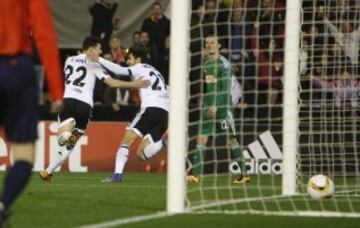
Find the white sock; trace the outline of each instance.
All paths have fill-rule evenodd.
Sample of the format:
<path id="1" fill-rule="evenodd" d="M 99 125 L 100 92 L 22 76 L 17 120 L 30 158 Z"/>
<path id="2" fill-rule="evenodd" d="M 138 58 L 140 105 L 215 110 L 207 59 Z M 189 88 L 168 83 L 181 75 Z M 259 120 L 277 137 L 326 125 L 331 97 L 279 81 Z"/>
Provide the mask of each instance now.
<path id="1" fill-rule="evenodd" d="M 56 161 L 49 165 L 47 169 L 46 169 L 49 174 L 52 174 L 57 167 L 63 164 L 63 163 L 69 156 L 73 150 L 74 149 L 68 150 L 65 145 L 57 154 L 57 156 Z"/>
<path id="2" fill-rule="evenodd" d="M 142 156 L 141 156 L 143 160 L 145 160 L 149 159 L 154 156 L 163 148 L 163 144 L 162 140 L 157 141 L 159 142 L 149 144 L 146 148 L 145 146 L 143 153 Z"/>
<path id="3" fill-rule="evenodd" d="M 115 172 L 113 173 L 122 174 L 126 163 L 128 159 L 129 153 L 129 146 L 130 145 L 122 144 L 118 150 L 116 156 Z"/>

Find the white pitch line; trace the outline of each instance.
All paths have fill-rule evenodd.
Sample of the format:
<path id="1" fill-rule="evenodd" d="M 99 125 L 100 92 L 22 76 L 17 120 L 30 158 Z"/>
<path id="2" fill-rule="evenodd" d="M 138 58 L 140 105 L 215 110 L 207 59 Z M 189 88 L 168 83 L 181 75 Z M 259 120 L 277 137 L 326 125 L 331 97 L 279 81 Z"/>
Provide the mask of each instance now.
<path id="1" fill-rule="evenodd" d="M 197 212 L 193 212 L 193 214 L 217 214 L 238 215 L 253 215 L 274 216 L 283 216 L 302 217 L 331 217 L 352 218 L 358 218 L 360 217 L 360 213 L 356 212 L 347 212 L 325 211 L 260 211 L 253 210 L 249 211 L 215 211 Z"/>
<path id="2" fill-rule="evenodd" d="M 137 216 L 119 219 L 114 220 L 101 223 L 94 224 L 82 226 L 78 228 L 106 228 L 111 227 L 133 223 L 160 218 L 162 218 L 172 216 L 177 214 L 174 214 L 163 211 L 164 212 L 160 212 L 152 214 Z"/>
<path id="3" fill-rule="evenodd" d="M 88 187 L 110 187 L 112 188 L 120 186 L 118 187 L 121 188 L 134 188 L 155 189 L 164 189 L 167 187 L 164 185 L 156 185 L 158 186 L 150 185 L 123 185 L 115 183 L 106 183 L 104 184 L 95 184 L 85 185 Z M 84 187 L 84 185 L 76 184 L 58 184 L 46 183 L 43 183 L 39 184 L 32 184 L 35 185 L 38 187 L 56 187 L 60 186 L 73 187 Z M 119 186 L 116 186 L 117 185 Z"/>
<path id="4" fill-rule="evenodd" d="M 191 205 L 189 209 L 193 211 L 201 209 L 204 209 L 214 207 L 222 206 L 232 204 L 249 202 L 258 201 L 262 200 L 260 201 L 275 199 L 283 199 L 293 197 L 301 197 L 307 195 L 306 193 L 298 193 L 298 194 L 291 196 L 283 195 L 263 196 L 246 198 L 236 199 L 222 200 L 201 205 L 192 206 Z M 335 192 L 338 194 L 344 193 L 346 191 L 337 191 L 339 192 Z"/>
<path id="5" fill-rule="evenodd" d="M 84 180 L 98 180 L 106 177 L 105 175 L 102 177 L 94 177 L 88 176 L 90 177 L 84 176 L 70 176 L 72 175 L 67 176 L 63 175 L 63 176 L 59 177 L 64 180 L 69 180 L 69 179 L 73 180 L 77 179 Z M 154 176 L 146 177 L 130 177 L 126 176 L 126 179 L 137 180 L 145 180 L 149 181 L 156 180 L 165 180 L 165 178 L 159 177 L 152 177 Z"/>
<path id="6" fill-rule="evenodd" d="M 190 210 L 196 210 L 209 208 L 214 207 L 222 206 L 232 204 L 240 203 L 257 201 L 264 200 L 268 200 L 280 198 L 287 198 L 290 196 L 282 195 L 275 195 L 273 196 L 263 196 L 246 198 L 236 199 L 222 200 L 205 204 L 201 205 L 193 206 L 190 207 Z M 297 194 L 292 197 L 301 196 L 305 194 Z"/>

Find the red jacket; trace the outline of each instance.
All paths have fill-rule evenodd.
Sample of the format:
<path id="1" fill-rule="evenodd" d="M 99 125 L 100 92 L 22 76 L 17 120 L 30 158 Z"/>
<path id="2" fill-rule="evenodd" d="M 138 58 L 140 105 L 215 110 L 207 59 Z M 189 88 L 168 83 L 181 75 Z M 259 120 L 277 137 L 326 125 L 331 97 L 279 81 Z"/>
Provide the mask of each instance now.
<path id="1" fill-rule="evenodd" d="M 0 56 L 14 56 L 20 54 L 26 54 L 31 55 L 32 50 L 30 34 L 33 33 L 35 42 L 43 65 L 44 65 L 49 89 L 51 95 L 54 100 L 62 99 L 63 87 L 63 79 L 61 71 L 59 54 L 57 46 L 55 29 L 52 20 L 51 13 L 47 0 L 23 0 L 19 1 L 7 0 L 0 0 Z"/>

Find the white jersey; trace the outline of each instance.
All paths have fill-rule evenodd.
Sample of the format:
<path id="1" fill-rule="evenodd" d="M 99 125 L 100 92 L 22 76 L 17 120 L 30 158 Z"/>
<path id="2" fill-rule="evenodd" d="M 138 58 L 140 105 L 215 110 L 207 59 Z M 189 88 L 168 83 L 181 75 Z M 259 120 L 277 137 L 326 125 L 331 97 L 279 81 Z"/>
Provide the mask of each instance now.
<path id="1" fill-rule="evenodd" d="M 126 75 L 131 76 L 134 81 L 141 78 L 150 80 L 151 84 L 148 88 L 143 88 L 139 89 L 140 99 L 141 97 L 141 108 L 152 107 L 156 107 L 161 108 L 167 111 L 169 110 L 169 97 L 168 88 L 163 77 L 159 71 L 150 65 L 146 64 L 137 64 L 133 66 L 129 67 L 123 67 L 119 65 L 106 60 L 101 57 L 99 61 L 102 66 L 116 74 L 122 75 Z"/>
<path id="2" fill-rule="evenodd" d="M 87 59 L 85 54 L 81 54 L 79 55 L 70 57 L 66 60 L 64 68 L 65 78 L 65 87 L 64 98 L 71 98 L 79 100 L 88 103 L 93 108 L 93 93 L 95 85 L 96 79 L 104 80 L 110 77 L 109 75 L 105 73 L 99 63 L 92 62 Z"/>

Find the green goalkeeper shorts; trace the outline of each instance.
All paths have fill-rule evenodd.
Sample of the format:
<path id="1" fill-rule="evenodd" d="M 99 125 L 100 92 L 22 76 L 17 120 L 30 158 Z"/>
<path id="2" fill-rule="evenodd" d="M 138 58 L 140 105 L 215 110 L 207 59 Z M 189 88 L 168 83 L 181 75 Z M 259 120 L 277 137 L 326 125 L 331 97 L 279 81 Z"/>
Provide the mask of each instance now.
<path id="1" fill-rule="evenodd" d="M 236 133 L 234 121 L 233 114 L 231 111 L 227 111 L 226 118 L 218 119 L 208 119 L 202 118 L 201 121 L 199 130 L 199 134 L 208 136 L 216 134 L 224 134 L 228 135 L 229 134 L 236 137 Z"/>

